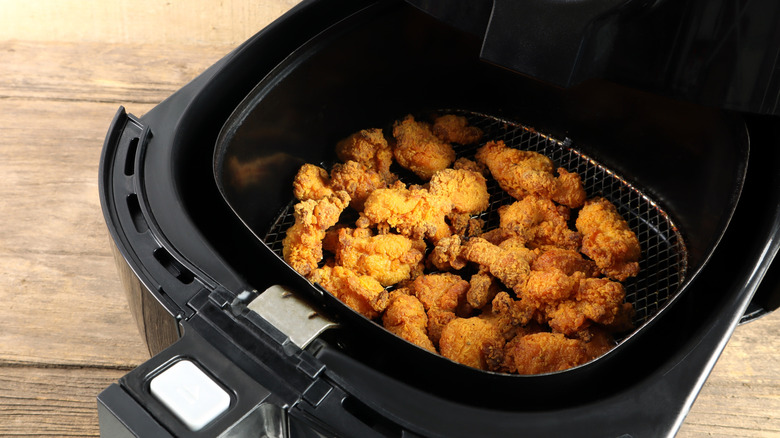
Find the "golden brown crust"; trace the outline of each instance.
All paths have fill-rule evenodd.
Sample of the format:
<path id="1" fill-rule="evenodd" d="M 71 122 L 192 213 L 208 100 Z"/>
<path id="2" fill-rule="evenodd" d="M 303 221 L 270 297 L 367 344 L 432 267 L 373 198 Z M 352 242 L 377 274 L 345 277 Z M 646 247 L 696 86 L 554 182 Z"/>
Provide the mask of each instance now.
<path id="1" fill-rule="evenodd" d="M 295 223 L 288 230 L 283 242 L 283 256 L 286 262 L 298 272 L 305 276 L 315 269 L 322 258 L 322 242 L 326 234 L 326 230 L 336 224 L 342 211 L 346 208 L 350 200 L 349 196 L 346 192 L 340 191 L 316 201 L 312 200 L 302 201 L 294 206 Z"/>
<path id="2" fill-rule="evenodd" d="M 439 345 L 440 352 L 443 356 L 460 363 L 478 369 L 487 370 L 490 364 L 500 361 L 495 355 L 502 352 L 506 341 L 496 327 L 488 321 L 477 317 L 470 318 L 457 318 L 452 320 L 443 328 Z"/>
<path id="3" fill-rule="evenodd" d="M 396 180 L 396 176 L 390 172 L 393 156 L 392 150 L 380 128 L 369 129 L 361 130 L 338 142 L 336 146 L 336 153 L 339 159 L 344 162 L 355 161 L 378 173 L 388 184 Z"/>
<path id="4" fill-rule="evenodd" d="M 553 163 L 547 156 L 531 151 L 524 151 L 507 147 L 501 140 L 488 142 L 476 152 L 476 160 L 487 167 L 502 189 L 518 200 L 532 194 L 546 198 L 571 208 L 581 207 L 586 197 L 579 175 L 575 173 L 570 173 L 561 168 L 558 169 L 559 177 L 555 177 L 553 173 Z"/>
<path id="5" fill-rule="evenodd" d="M 486 180 L 480 173 L 467 170 L 444 169 L 434 174 L 431 179 L 429 190 L 433 195 L 444 197 L 448 199 L 452 202 L 452 208 L 454 212 L 474 215 L 483 212 L 488 208 L 489 202 L 489 197 Z"/>
<path id="6" fill-rule="evenodd" d="M 418 264 L 422 262 L 423 254 L 416 246 L 412 240 L 402 235 L 390 234 L 366 236 L 364 231 L 357 234 L 351 230 L 341 229 L 338 234 L 338 242 L 335 249 L 336 261 L 339 265 L 346 267 L 359 274 L 368 275 L 376 279 L 384 286 L 390 286 L 410 278 L 413 271 Z"/>
<path id="7" fill-rule="evenodd" d="M 455 160 L 455 152 L 449 143 L 440 139 L 434 135 L 428 123 L 416 121 L 413 116 L 407 115 L 404 119 L 395 123 L 393 129 L 393 133 L 396 143 L 393 149 L 393 154 L 397 162 L 403 167 L 410 170 L 423 180 L 429 180 L 436 172 L 448 168 Z"/>
<path id="8" fill-rule="evenodd" d="M 451 143 L 478 141 L 474 131 L 459 117 L 440 117 L 432 126 L 408 116 L 394 125 L 397 160 L 429 182 L 407 186 L 389 172 L 392 156 L 381 130 L 364 130 L 340 141 L 335 151 L 344 162 L 334 165 L 330 173 L 316 165 L 302 165 L 293 183 L 293 193 L 302 201 L 294 206 L 295 222 L 283 240 L 283 256 L 289 265 L 364 316 L 381 322 L 389 331 L 422 348 L 476 368 L 498 372 L 543 373 L 558 371 L 587 362 L 614 348 L 613 333 L 631 329 L 634 312 L 622 284 L 614 280 L 636 274 L 639 247 L 636 237 L 611 203 L 598 197 L 586 202 L 579 175 L 559 168 L 555 177 L 552 160 L 540 154 L 506 147 L 502 142 L 489 142 L 477 151 L 477 162 L 459 158 L 452 167 Z M 491 176 L 518 201 L 499 208 L 497 217 L 484 213 L 491 202 L 487 183 Z M 349 204 L 359 216 L 354 223 L 339 222 L 340 214 Z M 499 222 L 497 228 L 482 232 L 484 224 Z M 576 231 L 569 227 L 576 214 Z M 323 266 L 324 251 L 329 258 Z"/>
<path id="9" fill-rule="evenodd" d="M 611 278 L 621 281 L 638 274 L 639 268 L 638 261 L 641 254 L 639 242 L 636 236 L 611 202 L 599 197 L 587 201 L 580 211 L 576 221 L 576 227 L 582 235 L 582 253 L 594 260 L 603 273 Z"/>
<path id="10" fill-rule="evenodd" d="M 428 317 L 422 304 L 416 297 L 402 293 L 392 293 L 388 306 L 382 318 L 383 325 L 387 330 L 412 343 L 430 351 L 437 352 L 427 333 Z"/>
<path id="11" fill-rule="evenodd" d="M 479 142 L 483 134 L 482 130 L 476 127 L 469 125 L 468 121 L 465 117 L 451 114 L 447 114 L 436 118 L 433 124 L 432 130 L 435 135 L 446 142 L 466 145 Z"/>

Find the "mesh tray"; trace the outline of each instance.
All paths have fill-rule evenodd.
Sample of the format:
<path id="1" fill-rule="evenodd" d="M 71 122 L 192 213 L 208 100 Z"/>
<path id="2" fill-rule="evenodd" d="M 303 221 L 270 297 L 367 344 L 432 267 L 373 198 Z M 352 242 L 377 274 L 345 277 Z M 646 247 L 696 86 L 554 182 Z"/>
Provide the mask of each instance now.
<path id="1" fill-rule="evenodd" d="M 623 282 L 626 292 L 626 300 L 635 306 L 634 331 L 618 337 L 619 342 L 637 331 L 664 308 L 679 291 L 686 277 L 687 267 L 687 251 L 681 234 L 669 216 L 651 199 L 618 175 L 601 165 L 591 158 L 573 148 L 569 141 L 561 141 L 538 132 L 521 124 L 478 113 L 455 110 L 442 110 L 441 113 L 458 114 L 466 117 L 471 125 L 479 127 L 485 133 L 479 145 L 464 146 L 454 145 L 457 157 L 473 158 L 476 150 L 490 140 L 502 140 L 509 147 L 541 153 L 552 159 L 554 165 L 579 174 L 588 198 L 602 196 L 612 202 L 638 237 L 642 251 L 639 263 L 640 270 L 638 275 Z M 279 214 L 263 237 L 264 243 L 282 258 L 282 244 L 286 231 L 294 222 L 292 200 Z M 491 177 L 487 177 L 490 200 L 489 208 L 479 216 L 485 221 L 484 231 L 497 228 L 499 224 L 498 208 L 516 200 L 502 190 Z M 399 172 L 404 183 L 404 173 Z M 576 217 L 576 211 L 572 211 L 572 217 Z"/>

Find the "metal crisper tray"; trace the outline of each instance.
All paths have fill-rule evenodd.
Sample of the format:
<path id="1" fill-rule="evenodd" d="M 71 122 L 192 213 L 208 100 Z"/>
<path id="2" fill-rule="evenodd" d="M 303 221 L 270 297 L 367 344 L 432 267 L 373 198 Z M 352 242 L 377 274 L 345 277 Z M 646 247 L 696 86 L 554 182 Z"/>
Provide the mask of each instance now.
<path id="1" fill-rule="evenodd" d="M 459 110 L 440 110 L 440 114 L 455 114 L 465 116 L 471 125 L 479 127 L 485 133 L 480 144 L 465 146 L 453 144 L 457 157 L 474 158 L 477 149 L 489 141 L 503 140 L 506 146 L 542 153 L 552 160 L 556 168 L 561 167 L 580 175 L 588 199 L 599 195 L 612 202 L 637 236 L 642 252 L 639 262 L 639 274 L 622 282 L 626 291 L 626 300 L 635 307 L 634 331 L 615 336 L 618 343 L 629 337 L 665 308 L 680 290 L 685 280 L 688 266 L 686 246 L 680 232 L 666 212 L 655 202 L 625 180 L 593 159 L 573 148 L 570 140 L 561 141 L 518 123 L 483 114 Z M 294 223 L 293 210 L 294 198 L 278 215 L 262 238 L 265 244 L 281 258 L 282 254 L 282 242 L 289 227 Z M 484 231 L 499 227 L 498 208 L 516 200 L 501 189 L 493 178 L 487 176 L 490 204 L 487 210 L 478 216 L 485 221 Z M 405 183 L 403 172 L 397 172 Z M 577 218 L 574 210 L 571 218 Z"/>

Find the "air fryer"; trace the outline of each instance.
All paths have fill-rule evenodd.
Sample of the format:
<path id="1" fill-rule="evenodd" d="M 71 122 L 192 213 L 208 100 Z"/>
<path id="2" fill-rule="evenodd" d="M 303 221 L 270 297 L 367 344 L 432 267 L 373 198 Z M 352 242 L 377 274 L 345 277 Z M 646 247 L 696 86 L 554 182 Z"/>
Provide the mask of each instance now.
<path id="1" fill-rule="evenodd" d="M 736 97 L 735 74 L 702 68 L 698 77 L 712 74 L 732 88 L 704 86 L 688 88 L 660 71 L 652 82 L 619 63 L 621 47 L 644 43 L 632 28 L 626 40 L 617 39 L 629 24 L 652 23 L 669 13 L 678 25 L 718 18 L 715 3 L 687 2 L 683 13 L 664 2 L 590 2 L 598 7 L 581 9 L 581 26 L 558 30 L 575 33 L 561 40 L 580 41 L 578 55 L 534 70 L 533 56 L 522 63 L 491 55 L 501 45 L 502 53 L 517 52 L 518 41 L 496 36 L 507 16 L 507 2 L 484 2 L 446 7 L 427 2 L 319 0 L 302 3 L 139 119 L 120 109 L 108 132 L 101 163 L 101 200 L 130 307 L 154 357 L 105 390 L 98 398 L 102 433 L 144 436 L 491 436 L 508 435 L 662 436 L 675 434 L 735 326 L 777 308 L 777 268 L 771 263 L 778 249 L 780 185 L 776 168 L 780 135 L 772 108 Z M 554 152 L 556 160 L 595 172 L 589 195 L 609 195 L 646 239 L 641 264 L 646 275 L 627 287 L 637 311 L 636 329 L 607 354 L 587 364 L 561 372 L 531 376 L 509 375 L 475 370 L 413 346 L 356 313 L 290 268 L 280 256 L 279 242 L 292 200 L 292 179 L 301 163 L 333 163 L 335 142 L 360 129 L 387 126 L 407 113 L 423 115 L 442 112 L 462 113 L 492 135 Z M 190 363 L 228 399 L 212 419 L 194 426 L 181 408 L 156 389 L 180 362 Z M 675 72 L 694 55 L 674 48 L 696 33 L 692 31 L 642 56 L 666 60 L 664 73 Z M 716 47 L 701 31 L 701 47 Z M 544 58 L 555 58 L 558 48 L 545 49 Z"/>

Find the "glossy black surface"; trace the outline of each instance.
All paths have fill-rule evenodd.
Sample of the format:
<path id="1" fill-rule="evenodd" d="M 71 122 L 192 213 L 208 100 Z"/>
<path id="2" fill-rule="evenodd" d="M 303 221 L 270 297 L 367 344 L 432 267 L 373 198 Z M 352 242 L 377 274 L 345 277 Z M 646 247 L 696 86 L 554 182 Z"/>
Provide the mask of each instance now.
<path id="1" fill-rule="evenodd" d="M 772 0 L 736 1 L 722 0 L 591 0 L 568 2 L 549 0 L 518 1 L 506 0 L 455 2 L 441 2 L 426 0 L 406 0 L 439 19 L 478 36 L 483 41 L 480 56 L 487 61 L 562 87 L 570 87 L 594 78 L 604 78 L 627 86 L 715 107 L 764 114 L 780 114 L 780 77 L 777 73 L 776 61 L 780 44 L 780 4 Z"/>
<path id="2" fill-rule="evenodd" d="M 777 164 L 780 141 L 776 119 L 747 117 L 748 130 L 740 115 L 664 98 L 597 79 L 563 92 L 479 61 L 480 39 L 441 24 L 401 2 L 384 1 L 307 44 L 317 33 L 372 2 L 309 1 L 259 34 L 139 120 L 127 119 L 109 133 L 101 171 L 101 198 L 109 227 L 122 256 L 144 286 L 134 290 L 159 304 L 148 308 L 170 312 L 162 330 L 187 322 L 224 358 L 260 382 L 280 377 L 296 383 L 302 370 L 279 363 L 289 356 L 252 341 L 255 335 L 235 325 L 243 317 L 230 314 L 230 299 L 243 290 L 281 282 L 318 301 L 324 311 L 339 318 L 344 328 L 326 333 L 310 351 L 326 367 L 320 378 L 335 389 L 317 405 L 298 404 L 292 415 L 323 426 L 329 423 L 347 437 L 353 415 L 378 434 L 446 436 L 467 436 L 516 433 L 542 437 L 556 434 L 657 436 L 674 433 L 776 254 L 780 224 Z M 657 199 L 679 224 L 689 245 L 692 269 L 699 271 L 680 300 L 640 339 L 594 366 L 555 375 L 530 377 L 497 375 L 466 368 L 413 347 L 352 312 L 299 277 L 255 238 L 288 200 L 292 173 L 300 161 L 330 161 L 335 141 L 364 126 L 384 126 L 405 113 L 445 107 L 466 108 L 514 119 L 571 141 Z M 258 182 L 236 189 L 222 165 L 231 160 L 266 163 Z M 144 138 L 142 154 L 130 154 L 133 138 Z M 220 129 L 229 119 L 234 127 L 217 143 Z M 739 197 L 746 164 L 745 194 Z M 728 220 L 733 206 L 738 206 L 732 225 Z M 342 404 L 338 394 L 347 394 L 352 401 Z M 237 106 L 244 115 L 229 115 Z M 147 332 L 161 329 L 146 323 Z"/>

